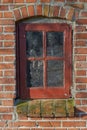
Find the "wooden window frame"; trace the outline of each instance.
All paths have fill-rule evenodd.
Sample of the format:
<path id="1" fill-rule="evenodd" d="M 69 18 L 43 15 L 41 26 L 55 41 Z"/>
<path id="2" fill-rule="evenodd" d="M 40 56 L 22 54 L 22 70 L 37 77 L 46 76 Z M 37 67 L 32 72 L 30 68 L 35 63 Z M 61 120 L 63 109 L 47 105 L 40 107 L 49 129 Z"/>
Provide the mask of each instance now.
<path id="1" fill-rule="evenodd" d="M 72 52 L 71 37 L 72 31 L 71 26 L 67 24 L 57 23 L 46 23 L 42 24 L 38 23 L 31 23 L 33 24 L 27 23 L 17 23 L 16 28 L 16 57 L 17 61 L 16 68 L 16 77 L 17 81 L 16 83 L 17 93 L 17 97 L 21 98 L 22 99 L 36 99 L 51 98 L 49 99 L 56 98 L 67 98 L 71 97 L 71 92 L 70 88 L 72 83 Z M 64 34 L 64 56 L 61 58 L 56 58 L 59 60 L 63 60 L 64 62 L 64 86 L 60 87 L 41 87 L 28 88 L 26 85 L 26 40 L 25 35 L 26 31 L 46 31 L 44 32 L 51 31 L 56 31 L 63 32 Z M 32 58 L 31 60 L 36 60 Z M 44 40 L 46 40 L 45 37 Z M 46 63 L 45 66 L 46 68 Z M 46 81 L 46 76 L 45 79 Z M 52 60 L 52 57 L 51 58 Z M 38 59 L 39 61 L 39 58 Z"/>

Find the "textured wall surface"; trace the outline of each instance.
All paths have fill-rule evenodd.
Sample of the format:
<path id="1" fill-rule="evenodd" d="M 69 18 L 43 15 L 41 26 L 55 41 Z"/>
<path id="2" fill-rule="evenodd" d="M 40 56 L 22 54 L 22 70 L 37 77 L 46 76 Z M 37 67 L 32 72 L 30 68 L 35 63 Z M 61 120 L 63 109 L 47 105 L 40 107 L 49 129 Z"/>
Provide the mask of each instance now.
<path id="1" fill-rule="evenodd" d="M 0 0 L 0 130 L 87 130 L 87 0 Z M 57 19 L 62 23 L 67 23 L 72 25 L 73 32 L 72 37 L 72 45 L 73 49 L 72 56 L 72 63 L 73 81 L 71 89 L 71 91 L 75 101 L 75 117 L 71 118 L 32 118 L 25 116 L 19 116 L 16 111 L 16 106 L 14 105 L 14 101 L 16 93 L 16 78 L 15 74 L 16 70 L 15 63 L 16 62 L 15 53 L 16 40 L 15 39 L 16 34 L 15 29 L 15 22 L 19 20 L 21 20 L 25 18 L 37 17 L 40 16 Z"/>

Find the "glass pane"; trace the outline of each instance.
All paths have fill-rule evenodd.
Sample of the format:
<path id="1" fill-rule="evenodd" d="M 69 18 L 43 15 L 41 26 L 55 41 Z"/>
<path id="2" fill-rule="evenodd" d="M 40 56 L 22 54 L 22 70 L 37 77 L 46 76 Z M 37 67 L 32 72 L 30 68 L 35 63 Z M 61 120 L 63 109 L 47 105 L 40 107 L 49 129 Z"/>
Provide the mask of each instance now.
<path id="1" fill-rule="evenodd" d="M 48 79 L 47 77 L 48 83 L 47 82 L 48 86 L 52 86 L 56 87 L 59 86 L 63 86 L 63 82 L 64 76 L 63 67 L 64 69 L 63 61 L 51 60 L 49 61 L 48 61 L 47 65 L 48 63 L 47 71 L 47 75 Z"/>
<path id="2" fill-rule="evenodd" d="M 27 72 L 26 70 L 27 76 L 27 86 L 30 87 L 39 87 L 43 86 L 43 62 L 41 61 L 27 61 Z"/>
<path id="3" fill-rule="evenodd" d="M 63 56 L 63 32 L 47 32 L 46 36 L 47 40 L 47 55 L 50 56 Z"/>
<path id="4" fill-rule="evenodd" d="M 42 38 L 43 40 L 42 36 L 42 32 L 33 31 L 35 32 L 31 31 L 30 32 L 26 32 L 26 55 L 29 57 L 41 57 L 43 54 L 43 45 Z"/>

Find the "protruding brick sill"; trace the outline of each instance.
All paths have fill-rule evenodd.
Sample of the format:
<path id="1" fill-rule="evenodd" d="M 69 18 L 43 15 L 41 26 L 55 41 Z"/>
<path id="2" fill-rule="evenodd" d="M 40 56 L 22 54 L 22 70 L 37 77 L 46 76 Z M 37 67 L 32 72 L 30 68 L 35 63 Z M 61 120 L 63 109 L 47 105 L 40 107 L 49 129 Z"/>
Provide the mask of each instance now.
<path id="1" fill-rule="evenodd" d="M 74 100 L 72 99 L 46 99 L 42 100 L 43 99 L 39 100 L 32 100 L 28 101 L 30 100 L 26 101 L 20 100 L 18 104 L 17 105 L 17 111 L 18 115 L 21 115 L 29 117 L 73 117 L 74 115 Z"/>

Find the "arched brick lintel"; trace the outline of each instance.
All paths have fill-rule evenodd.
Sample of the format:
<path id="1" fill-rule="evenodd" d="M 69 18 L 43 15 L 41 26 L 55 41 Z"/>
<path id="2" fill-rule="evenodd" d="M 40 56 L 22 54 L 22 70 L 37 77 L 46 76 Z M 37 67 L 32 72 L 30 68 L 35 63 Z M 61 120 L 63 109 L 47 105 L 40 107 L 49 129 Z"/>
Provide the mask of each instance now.
<path id="1" fill-rule="evenodd" d="M 36 16 L 43 16 L 51 18 L 49 17 L 53 18 L 51 17 L 55 18 L 59 18 L 71 21 L 73 20 L 73 17 L 75 12 L 75 8 L 74 8 L 70 6 L 63 6 L 65 7 L 58 6 L 44 5 L 45 6 L 39 5 L 35 6 L 37 5 L 27 5 L 29 6 L 24 6 L 16 8 L 13 10 L 15 18 L 15 21 L 21 20 L 22 19 L 31 17 Z"/>

